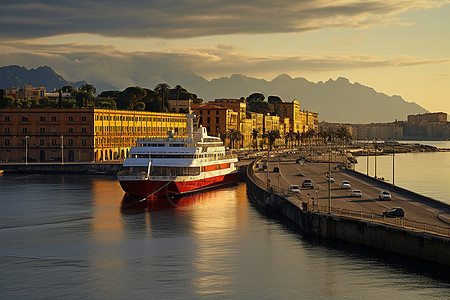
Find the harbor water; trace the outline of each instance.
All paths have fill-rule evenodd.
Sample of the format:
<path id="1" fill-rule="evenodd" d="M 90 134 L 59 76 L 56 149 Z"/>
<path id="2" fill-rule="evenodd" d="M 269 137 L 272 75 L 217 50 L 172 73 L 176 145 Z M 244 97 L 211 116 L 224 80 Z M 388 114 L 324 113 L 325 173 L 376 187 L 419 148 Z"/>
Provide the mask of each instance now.
<path id="1" fill-rule="evenodd" d="M 445 151 L 441 152 L 431 152 L 409 153 L 382 155 L 376 156 L 376 169 L 375 166 L 375 156 L 361 156 L 357 157 L 358 162 L 356 165 L 356 170 L 362 173 L 383 178 L 388 182 L 402 187 L 446 203 L 450 204 L 450 151 Z M 400 141 L 411 143 L 420 143 L 437 147 L 442 148 L 450 149 L 450 141 Z M 367 166 L 367 159 L 369 162 Z"/>
<path id="2" fill-rule="evenodd" d="M 287 223 L 266 217 L 251 205 L 247 198 L 245 184 L 207 192 L 175 200 L 158 201 L 147 204 L 136 199 L 127 199 L 115 178 L 88 176 L 32 175 L 5 175 L 0 178 L 0 265 L 0 294 L 2 299 L 247 299 L 443 299 L 450 298 L 450 274 L 449 269 L 346 243 L 319 240 L 303 236 Z"/>

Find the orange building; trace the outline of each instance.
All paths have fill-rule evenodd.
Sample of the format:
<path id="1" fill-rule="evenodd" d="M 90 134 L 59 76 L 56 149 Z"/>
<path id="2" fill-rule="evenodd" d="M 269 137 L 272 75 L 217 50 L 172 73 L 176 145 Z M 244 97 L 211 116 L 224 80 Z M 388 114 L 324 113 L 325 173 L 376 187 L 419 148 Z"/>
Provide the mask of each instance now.
<path id="1" fill-rule="evenodd" d="M 207 129 L 208 134 L 216 136 L 219 136 L 231 130 L 238 130 L 238 113 L 232 110 L 225 107 L 219 106 L 212 103 L 207 103 L 205 104 L 193 104 L 192 109 L 194 113 L 198 118 L 198 123 Z"/>
<path id="2" fill-rule="evenodd" d="M 0 114 L 0 161 L 46 162 L 51 161 L 59 162 L 64 161 L 90 161 L 121 160 L 127 156 L 129 148 L 135 145 L 136 139 L 151 136 L 165 136 L 168 130 L 173 130 L 177 136 L 186 136 L 187 115 L 181 114 L 129 111 L 94 109 L 1 109 Z"/>

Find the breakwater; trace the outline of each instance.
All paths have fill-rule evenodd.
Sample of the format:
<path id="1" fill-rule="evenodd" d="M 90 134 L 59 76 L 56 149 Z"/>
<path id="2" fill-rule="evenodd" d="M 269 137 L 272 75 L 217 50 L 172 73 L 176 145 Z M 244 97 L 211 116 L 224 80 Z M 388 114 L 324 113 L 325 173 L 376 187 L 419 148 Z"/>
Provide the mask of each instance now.
<path id="1" fill-rule="evenodd" d="M 445 265 L 450 266 L 450 238 L 397 226 L 344 216 L 308 210 L 308 203 L 296 197 L 275 192 L 272 187 L 268 188 L 253 175 L 253 163 L 247 168 L 247 191 L 250 201 L 266 213 L 286 218 L 296 224 L 303 233 L 318 236 L 324 238 L 341 240 L 384 250 Z"/>

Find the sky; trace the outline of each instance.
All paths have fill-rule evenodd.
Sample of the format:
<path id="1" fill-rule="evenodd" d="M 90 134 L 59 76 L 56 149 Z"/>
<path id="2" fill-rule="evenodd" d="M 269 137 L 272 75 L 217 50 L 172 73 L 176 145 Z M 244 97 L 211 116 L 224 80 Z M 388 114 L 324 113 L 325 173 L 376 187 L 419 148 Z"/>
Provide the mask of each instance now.
<path id="1" fill-rule="evenodd" d="M 146 85 L 155 75 L 188 70 L 209 80 L 238 74 L 271 80 L 281 73 L 315 82 L 344 77 L 389 95 L 399 95 L 409 102 L 415 102 L 431 112 L 450 112 L 450 0 L 439 1 L 419 0 L 375 0 L 367 1 L 345 0 L 247 0 L 153 0 L 149 1 L 139 0 L 66 0 L 1 0 L 0 19 L 0 66 L 18 65 L 30 68 L 48 65 L 69 81 L 105 82 L 122 89 L 129 86 L 154 87 Z M 202 91 L 192 91 L 200 96 Z"/>

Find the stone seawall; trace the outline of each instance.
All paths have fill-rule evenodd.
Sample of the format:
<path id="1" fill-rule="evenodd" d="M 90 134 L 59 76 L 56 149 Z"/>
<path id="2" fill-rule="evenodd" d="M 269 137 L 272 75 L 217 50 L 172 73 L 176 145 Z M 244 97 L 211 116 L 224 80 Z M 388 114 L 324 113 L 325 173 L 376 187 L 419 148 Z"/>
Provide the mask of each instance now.
<path id="1" fill-rule="evenodd" d="M 450 239 L 445 237 L 409 230 L 404 228 L 371 222 L 340 216 L 308 211 L 303 209 L 306 203 L 302 203 L 294 198 L 286 196 L 278 195 L 264 188 L 257 185 L 247 170 L 247 192 L 251 201 L 264 212 L 286 218 L 296 224 L 301 231 L 307 234 L 315 235 L 325 238 L 336 239 L 359 244 L 384 250 L 445 265 L 450 266 Z"/>

